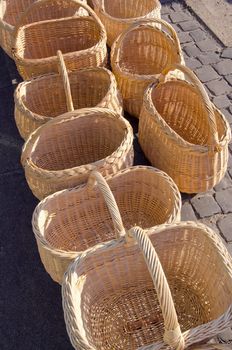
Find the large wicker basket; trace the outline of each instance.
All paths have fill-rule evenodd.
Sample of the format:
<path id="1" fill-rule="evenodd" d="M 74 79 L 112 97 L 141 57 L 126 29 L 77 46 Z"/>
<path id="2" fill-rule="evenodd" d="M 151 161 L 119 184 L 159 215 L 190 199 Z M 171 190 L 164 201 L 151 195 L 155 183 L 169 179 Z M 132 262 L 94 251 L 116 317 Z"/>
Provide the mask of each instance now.
<path id="1" fill-rule="evenodd" d="M 33 228 L 41 258 L 46 270 L 54 280 L 60 283 L 69 264 L 81 253 L 87 249 L 99 243 L 113 239 L 123 231 L 121 220 L 114 214 L 118 209 L 122 214 L 122 219 L 125 224 L 126 230 L 137 224 L 145 228 L 152 227 L 159 224 L 175 222 L 180 219 L 181 198 L 177 188 L 173 181 L 164 173 L 151 167 L 138 166 L 122 170 L 116 174 L 109 176 L 105 180 L 99 172 L 93 172 L 87 185 L 76 188 L 55 193 L 42 201 L 35 210 L 33 217 Z M 93 185 L 93 180 L 97 180 L 97 185 Z"/>
<path id="2" fill-rule="evenodd" d="M 119 113 L 123 113 L 121 96 L 118 90 L 114 75 L 109 70 L 100 67 L 85 69 L 67 73 L 64 63 L 60 55 L 60 74 L 51 74 L 38 77 L 28 81 L 23 82 L 19 84 L 15 91 L 15 118 L 18 129 L 22 138 L 27 139 L 30 134 L 40 126 L 50 120 L 70 110 L 88 107 L 106 107 Z"/>
<path id="3" fill-rule="evenodd" d="M 90 171 L 96 168 L 105 176 L 116 172 L 133 164 L 133 132 L 129 122 L 120 115 L 113 111 L 106 108 L 85 108 L 73 112 L 69 112 L 50 121 L 40 127 L 33 133 L 28 138 L 23 148 L 21 161 L 25 169 L 25 173 L 28 184 L 35 196 L 41 199 L 59 190 L 72 187 L 85 182 L 89 175 Z"/>
<path id="4" fill-rule="evenodd" d="M 90 7 L 81 2 L 76 0 L 76 3 L 88 12 L 90 16 L 75 16 L 64 18 L 31 23 L 26 25 L 18 26 L 15 30 L 14 55 L 18 70 L 22 77 L 26 79 L 47 73 L 58 72 L 56 54 L 58 49 L 63 52 L 68 70 L 72 70 L 106 65 L 107 58 L 106 39 L 106 32 L 100 20 Z"/>
<path id="5" fill-rule="evenodd" d="M 144 20 L 132 26 L 126 31 L 121 34 L 112 47 L 111 56 L 111 65 L 117 81 L 119 89 L 122 94 L 124 105 L 124 109 L 131 114 L 139 118 L 140 108 L 141 110 L 144 92 L 149 84 L 156 81 L 163 70 L 168 64 L 184 62 L 182 57 L 180 44 L 176 33 L 173 28 L 165 21 L 158 19 L 152 20 Z M 156 24 L 162 24 L 162 26 L 167 32 L 162 31 Z"/>
<path id="6" fill-rule="evenodd" d="M 109 0 L 94 0 L 93 2 L 95 11 L 101 20 L 106 29 L 107 35 L 107 42 L 110 47 L 117 37 L 130 26 L 139 20 L 150 18 L 160 18 L 161 6 L 159 0 L 119 0 L 115 1 Z"/>
<path id="7" fill-rule="evenodd" d="M 68 333 L 75 349 L 95 350 L 100 349 L 108 350 L 131 349 L 178 350 L 189 349 L 190 345 L 207 341 L 232 325 L 232 261 L 230 256 L 217 234 L 202 224 L 191 222 L 168 225 L 164 225 L 159 228 L 144 231 L 140 228 L 133 228 L 127 233 L 125 238 L 96 246 L 78 257 L 70 267 L 65 275 L 62 288 L 64 313 Z"/>
<path id="8" fill-rule="evenodd" d="M 47 19 L 53 19 L 57 18 L 70 17 L 79 14 L 84 14 L 83 11 L 76 2 L 75 0 L 38 0 L 40 1 L 32 0 L 1 0 L 0 5 L 0 45 L 10 57 L 13 57 L 12 52 L 12 48 L 14 37 L 15 26 L 23 25 L 23 24 L 35 22 Z M 37 3 L 32 6 L 29 5 L 36 2 Z M 85 0 L 80 0 L 85 3 Z"/>
<path id="9" fill-rule="evenodd" d="M 227 121 L 219 111 L 210 101 L 201 83 L 191 70 L 185 67 L 179 65 L 175 65 L 168 68 L 163 72 L 164 76 L 173 69 L 178 69 L 186 74 L 192 84 L 184 80 L 171 79 L 160 83 L 157 87 L 150 85 L 146 92 L 139 122 L 139 142 L 146 156 L 153 165 L 161 169 L 170 175 L 174 180 L 182 192 L 192 193 L 203 192 L 210 189 L 220 181 L 226 172 L 228 157 L 228 144 L 231 138 L 230 128 Z"/>

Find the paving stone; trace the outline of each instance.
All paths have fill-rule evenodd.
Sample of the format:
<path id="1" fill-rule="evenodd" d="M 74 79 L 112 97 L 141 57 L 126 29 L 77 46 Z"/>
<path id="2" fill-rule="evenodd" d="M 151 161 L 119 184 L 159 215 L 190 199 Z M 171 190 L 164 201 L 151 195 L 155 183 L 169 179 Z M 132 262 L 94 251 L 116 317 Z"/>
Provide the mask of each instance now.
<path id="1" fill-rule="evenodd" d="M 216 224 L 216 220 L 217 221 L 215 216 L 211 216 L 213 217 L 203 218 L 205 219 L 200 219 L 199 222 L 207 226 L 212 229 L 215 233 L 217 233 L 220 238 L 223 239 L 224 243 L 226 243 L 224 239 L 220 233 L 220 230 L 218 228 Z"/>
<path id="2" fill-rule="evenodd" d="M 207 35 L 206 34 L 203 30 L 199 29 L 193 31 L 192 32 L 191 30 L 190 35 L 194 40 L 196 42 L 200 41 L 205 39 Z"/>
<path id="3" fill-rule="evenodd" d="M 220 61 L 220 58 L 218 54 L 214 52 L 208 52 L 207 54 L 199 56 L 198 58 L 202 64 L 206 65 L 216 63 Z"/>
<path id="4" fill-rule="evenodd" d="M 231 175 L 230 170 L 231 169 L 232 171 L 232 155 L 230 154 L 229 153 L 228 162 L 228 166 L 229 172 Z"/>
<path id="5" fill-rule="evenodd" d="M 170 16 L 167 14 L 163 15 L 162 14 L 162 19 L 169 23 L 170 23 Z"/>
<path id="6" fill-rule="evenodd" d="M 181 32 L 181 31 L 180 27 L 176 24 L 172 24 L 173 29 L 178 33 Z M 180 34 L 178 34 L 178 35 L 179 35 Z"/>
<path id="7" fill-rule="evenodd" d="M 222 53 L 221 56 L 223 58 L 228 58 L 232 59 L 232 48 L 228 48 L 230 47 L 226 48 L 225 48 Z"/>
<path id="8" fill-rule="evenodd" d="M 232 92 L 228 93 L 227 95 L 231 101 L 232 99 Z"/>
<path id="9" fill-rule="evenodd" d="M 195 72 L 200 80 L 204 83 L 208 82 L 212 80 L 218 79 L 219 77 L 216 71 L 210 66 L 203 66 L 195 71 Z"/>
<path id="10" fill-rule="evenodd" d="M 192 38 L 190 36 L 187 32 L 181 32 L 178 34 L 178 38 L 179 38 L 181 44 L 188 43 L 188 42 L 192 42 Z"/>
<path id="11" fill-rule="evenodd" d="M 209 195 L 205 195 L 207 196 L 195 196 L 191 201 L 191 203 L 198 214 L 201 218 L 207 217 L 210 216 L 217 214 L 221 212 L 221 210 L 219 206 L 216 202 L 213 196 Z"/>
<path id="12" fill-rule="evenodd" d="M 215 70 L 219 73 L 217 74 L 224 75 L 228 75 L 232 73 L 232 61 L 228 59 L 221 61 L 214 65 Z"/>
<path id="13" fill-rule="evenodd" d="M 204 52 L 213 51 L 217 50 L 218 46 L 216 42 L 212 40 L 207 38 L 207 39 L 201 41 L 197 41 L 196 44 L 200 49 L 200 50 Z"/>
<path id="14" fill-rule="evenodd" d="M 200 56 L 202 52 L 201 52 L 199 48 L 192 44 L 187 46 L 186 45 L 183 49 L 185 53 L 186 52 L 187 55 L 192 58 L 192 57 L 196 57 Z"/>
<path id="15" fill-rule="evenodd" d="M 223 236 L 226 240 L 228 242 L 232 242 L 232 214 L 229 214 L 218 220 L 218 226 Z"/>
<path id="16" fill-rule="evenodd" d="M 232 188 L 224 190 L 217 192 L 216 191 L 215 198 L 216 200 L 219 205 L 222 209 L 223 213 L 227 213 L 232 212 Z"/>
<path id="17" fill-rule="evenodd" d="M 196 20 L 192 19 L 191 21 L 188 21 L 180 23 L 180 27 L 185 31 L 191 31 L 197 29 L 199 29 L 200 25 L 199 24 Z"/>
<path id="18" fill-rule="evenodd" d="M 170 7 L 168 6 L 162 6 L 161 9 L 162 19 L 163 17 L 163 15 L 171 13 L 170 12 Z"/>
<path id="19" fill-rule="evenodd" d="M 197 220 L 197 219 L 192 206 L 189 202 L 185 202 L 182 206 L 181 215 L 181 220 L 184 221 L 193 221 Z"/>
<path id="20" fill-rule="evenodd" d="M 188 58 L 185 60 L 186 66 L 188 66 L 190 69 L 195 70 L 195 69 L 200 67 L 203 65 L 197 60 L 199 59 L 193 58 Z"/>
<path id="21" fill-rule="evenodd" d="M 231 88 L 228 84 L 224 79 L 219 79 L 221 80 L 214 80 L 207 83 L 207 86 L 211 92 L 217 96 L 220 95 L 224 94 L 230 91 L 231 89 Z"/>
<path id="22" fill-rule="evenodd" d="M 220 95 L 222 96 L 218 96 L 213 99 L 214 104 L 220 109 L 221 108 L 225 108 L 229 106 L 230 105 L 230 101 L 228 97 L 225 95 Z"/>
<path id="23" fill-rule="evenodd" d="M 174 2 L 171 6 L 173 9 L 174 10 L 177 12 L 179 11 L 183 11 L 183 7 L 180 3 Z"/>
<path id="24" fill-rule="evenodd" d="M 170 16 L 172 22 L 175 23 L 179 23 L 187 21 L 190 21 L 191 19 L 191 18 L 187 13 L 179 12 L 173 12 Z"/>
<path id="25" fill-rule="evenodd" d="M 232 124 L 232 114 L 226 109 L 222 109 L 221 111 L 226 118 L 229 124 Z"/>
<path id="26" fill-rule="evenodd" d="M 214 187 L 214 189 L 216 192 L 227 189 L 228 188 L 232 187 L 232 181 L 228 173 L 226 173 L 226 174 L 222 180 L 221 180 L 219 184 Z"/>
<path id="27" fill-rule="evenodd" d="M 232 74 L 228 75 L 226 75 L 225 78 L 230 85 L 232 85 Z"/>

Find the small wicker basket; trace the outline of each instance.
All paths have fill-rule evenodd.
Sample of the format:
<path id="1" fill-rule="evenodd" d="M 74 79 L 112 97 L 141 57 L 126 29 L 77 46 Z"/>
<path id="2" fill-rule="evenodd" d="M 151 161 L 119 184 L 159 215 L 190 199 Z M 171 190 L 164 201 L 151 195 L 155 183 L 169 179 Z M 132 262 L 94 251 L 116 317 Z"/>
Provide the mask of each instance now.
<path id="1" fill-rule="evenodd" d="M 43 125 L 30 135 L 25 144 L 22 153 L 21 161 L 25 169 L 25 173 L 28 184 L 35 196 L 40 199 L 59 190 L 76 186 L 87 181 L 91 169 L 98 169 L 104 176 L 110 174 L 114 173 L 133 164 L 133 132 L 129 122 L 120 115 L 113 111 L 106 108 L 85 108 L 59 116 Z"/>
<path id="2" fill-rule="evenodd" d="M 137 227 L 133 228 L 120 240 L 113 241 L 98 245 L 79 256 L 70 266 L 65 276 L 62 287 L 63 305 L 67 330 L 74 349 L 94 350 L 99 349 L 109 350 L 130 349 L 179 350 L 190 349 L 190 345 L 195 345 L 192 349 L 199 349 L 200 343 L 204 343 L 232 325 L 232 259 L 217 234 L 202 224 L 190 222 L 166 225 L 147 231 Z"/>
<path id="3" fill-rule="evenodd" d="M 203 192 L 208 190 L 217 184 L 223 177 L 227 169 L 228 155 L 228 144 L 231 138 L 231 133 L 229 125 L 225 118 L 211 102 L 202 84 L 192 71 L 186 67 L 178 65 L 173 65 L 164 70 L 162 77 L 166 77 L 165 81 L 157 85 L 151 84 L 145 93 L 144 102 L 140 117 L 139 126 L 139 142 L 146 156 L 153 165 L 169 174 L 182 192 L 192 193 Z M 178 69 L 184 73 L 192 83 L 190 83 L 185 80 L 171 79 L 167 79 L 166 74 L 174 69 Z"/>
<path id="4" fill-rule="evenodd" d="M 44 74 L 58 71 L 56 54 L 58 49 L 63 52 L 68 71 L 82 68 L 86 68 L 106 65 L 107 62 L 106 34 L 105 30 L 100 20 L 91 8 L 80 1 L 75 0 L 76 4 L 88 12 L 90 16 L 75 16 L 59 19 L 49 20 L 38 22 L 16 27 L 15 31 L 14 52 L 14 57 L 20 75 L 25 79 L 29 79 L 36 76 Z"/>
<path id="5" fill-rule="evenodd" d="M 172 26 L 163 20 L 157 19 L 152 20 L 147 19 L 137 23 L 121 34 L 112 47 L 111 56 L 111 61 L 112 69 L 118 83 L 119 90 L 121 91 L 125 110 L 132 115 L 139 118 L 144 92 L 148 85 L 152 82 L 156 82 L 159 76 L 163 70 L 168 64 L 184 62 L 179 41 L 176 33 Z M 165 28 L 167 32 L 162 31 L 157 24 Z M 173 72 L 174 77 L 177 74 L 181 76 L 179 72 Z"/>
<path id="6" fill-rule="evenodd" d="M 79 109 L 87 107 L 105 107 L 113 110 L 119 113 L 123 113 L 121 96 L 118 90 L 114 75 L 109 70 L 100 67 L 85 69 L 67 73 L 65 65 L 60 52 L 59 56 L 60 74 L 51 74 L 38 77 L 28 81 L 23 82 L 16 88 L 14 96 L 15 104 L 15 119 L 19 132 L 23 139 L 27 139 L 30 134 L 40 126 L 50 120 L 68 111 L 75 109 Z"/>
<path id="7" fill-rule="evenodd" d="M 93 0 L 94 10 L 101 20 L 106 29 L 107 35 L 107 42 L 110 47 L 117 37 L 124 31 L 133 24 L 140 20 L 148 18 L 161 18 L 161 6 L 159 0 L 119 0 L 115 1 L 109 0 Z"/>
<path id="8" fill-rule="evenodd" d="M 13 58 L 12 48 L 14 37 L 15 26 L 23 25 L 23 24 L 35 22 L 47 19 L 51 19 L 67 17 L 84 14 L 84 12 L 76 2 L 75 0 L 38 0 L 40 1 L 32 0 L 1 0 L 0 5 L 0 44 L 3 49 L 9 56 Z M 84 0 L 80 0 L 85 3 L 87 2 Z M 37 3 L 32 6 L 29 6 L 34 3 Z"/>

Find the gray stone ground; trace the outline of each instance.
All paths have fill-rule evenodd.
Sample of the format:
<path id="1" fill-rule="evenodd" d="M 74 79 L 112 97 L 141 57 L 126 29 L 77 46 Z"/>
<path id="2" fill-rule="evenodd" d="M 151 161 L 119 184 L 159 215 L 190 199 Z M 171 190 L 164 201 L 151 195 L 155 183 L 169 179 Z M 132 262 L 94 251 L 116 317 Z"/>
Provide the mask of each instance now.
<path id="1" fill-rule="evenodd" d="M 1 319 L 0 332 L 0 350 L 22 350 L 26 349 L 35 350 L 68 350 L 72 348 L 67 337 L 63 317 L 61 302 L 60 287 L 51 280 L 44 270 L 40 261 L 31 227 L 31 216 L 37 201 L 28 189 L 20 163 L 20 153 L 23 142 L 19 136 L 14 121 L 13 91 L 20 79 L 18 75 L 13 62 L 0 51 L 0 174 L 0 225 L 1 229 L 0 266 L 1 295 L 0 300 Z M 232 125 L 232 108 L 231 104 L 232 94 L 232 48 L 225 48 L 210 34 L 209 30 L 188 11 L 180 2 L 169 1 L 163 1 L 164 5 L 162 10 L 163 18 L 172 24 L 177 31 L 185 54 L 186 64 L 196 72 L 208 91 L 213 102 L 220 108 Z M 193 196 L 182 194 L 183 199 L 182 220 L 198 220 L 212 227 L 222 238 L 232 254 L 232 154 L 230 155 L 228 170 L 224 179 L 211 191 Z M 148 164 L 135 138 L 135 145 L 136 155 L 135 164 Z M 134 119 L 128 117 L 137 133 L 137 124 Z M 229 150 L 232 153 L 232 143 Z"/>

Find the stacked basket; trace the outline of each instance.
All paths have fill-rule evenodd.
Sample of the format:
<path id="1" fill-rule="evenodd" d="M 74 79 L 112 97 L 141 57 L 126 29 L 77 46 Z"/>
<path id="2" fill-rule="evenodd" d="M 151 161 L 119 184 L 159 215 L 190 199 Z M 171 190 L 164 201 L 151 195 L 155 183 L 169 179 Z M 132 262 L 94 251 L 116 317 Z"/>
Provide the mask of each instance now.
<path id="1" fill-rule="evenodd" d="M 130 349 L 178 350 L 191 349 L 219 349 L 222 345 L 207 345 L 208 341 L 232 324 L 232 260 L 217 235 L 204 225 L 192 222 L 180 223 L 181 198 L 179 190 L 191 193 L 209 190 L 223 178 L 227 167 L 230 130 L 226 119 L 210 101 L 204 88 L 192 71 L 185 66 L 179 39 L 173 27 L 160 18 L 161 5 L 158 0 L 91 0 L 91 9 L 84 0 L 41 0 L 16 1 L 1 1 L 0 41 L 3 48 L 13 58 L 24 81 L 15 90 L 15 120 L 20 134 L 25 140 L 21 158 L 28 184 L 35 196 L 41 200 L 33 214 L 33 229 L 41 258 L 45 268 L 55 282 L 62 283 L 63 308 L 68 334 L 75 349 L 97 350 Z M 124 110 L 137 118 L 139 125 L 139 142 L 150 163 L 161 170 L 148 166 L 134 166 L 133 133 L 131 125 L 124 117 Z M 109 64 L 106 43 L 112 47 Z"/>

